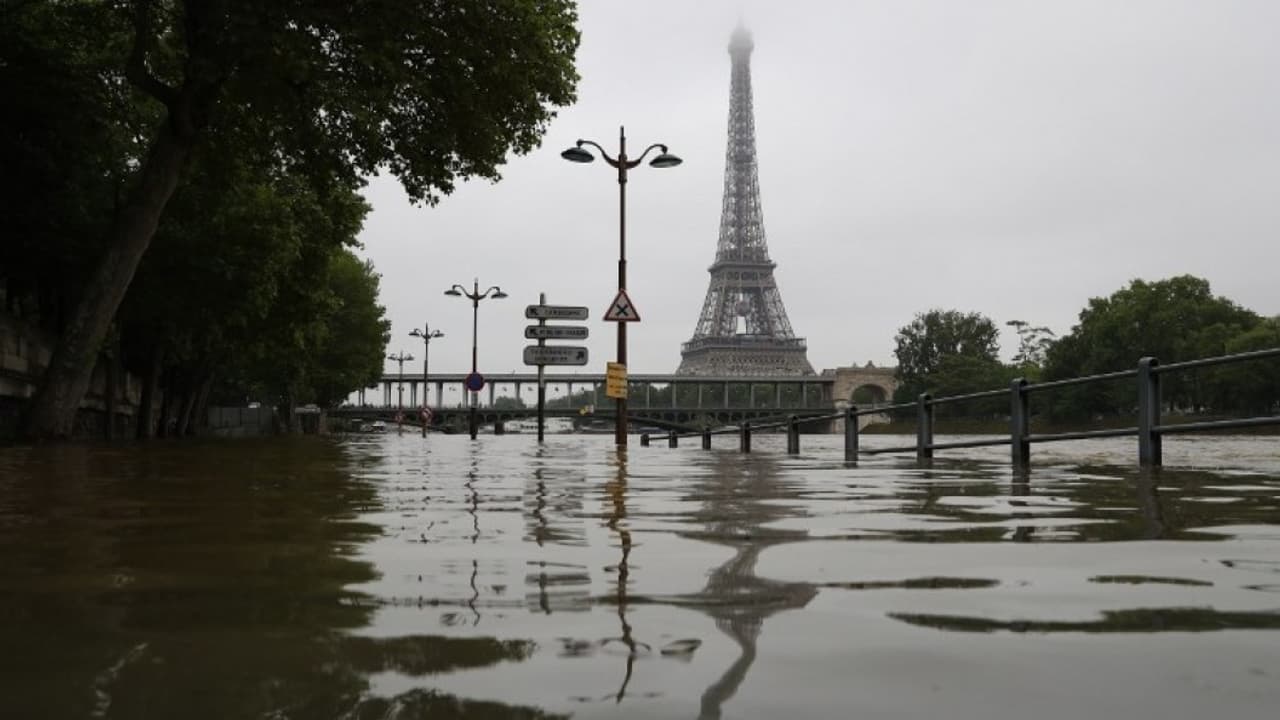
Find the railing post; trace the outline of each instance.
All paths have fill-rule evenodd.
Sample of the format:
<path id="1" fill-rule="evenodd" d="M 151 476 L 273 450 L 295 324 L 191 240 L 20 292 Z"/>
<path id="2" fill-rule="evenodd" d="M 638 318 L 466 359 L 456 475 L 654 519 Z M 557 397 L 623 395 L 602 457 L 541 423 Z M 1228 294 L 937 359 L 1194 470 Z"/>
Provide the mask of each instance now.
<path id="1" fill-rule="evenodd" d="M 702 433 L 702 450 L 711 450 L 711 430 L 709 426 L 704 426 Z"/>
<path id="2" fill-rule="evenodd" d="M 678 448 L 678 436 L 676 431 L 673 430 L 669 432 L 668 439 L 668 448 Z"/>
<path id="3" fill-rule="evenodd" d="M 751 453 L 751 431 L 750 422 L 743 422 L 740 429 L 740 451 L 744 453 Z"/>
<path id="4" fill-rule="evenodd" d="M 844 457 L 846 461 L 856 462 L 859 450 L 859 439 L 857 410 L 856 406 L 850 405 L 845 412 L 844 444 L 845 448 Z"/>
<path id="5" fill-rule="evenodd" d="M 1153 357 L 1145 357 L 1139 360 L 1138 371 L 1138 422 L 1139 462 L 1142 467 L 1159 467 L 1162 463 L 1162 438 L 1155 428 L 1160 425 L 1161 401 L 1161 394 L 1159 374 L 1156 369 L 1160 361 Z"/>
<path id="6" fill-rule="evenodd" d="M 1010 437 L 1012 461 L 1014 467 L 1020 469 L 1028 467 L 1030 462 L 1030 444 L 1027 439 L 1030 433 L 1030 415 L 1029 394 L 1026 390 L 1027 382 L 1026 378 L 1018 378 L 1012 381 L 1010 388 L 1011 405 L 1010 426 Z"/>
<path id="7" fill-rule="evenodd" d="M 934 410 L 929 393 L 923 393 L 918 396 L 917 405 L 917 447 L 916 452 L 917 460 L 930 460 L 933 456 L 933 440 Z"/>
<path id="8" fill-rule="evenodd" d="M 648 447 L 650 444 L 650 439 L 648 433 L 642 433 L 640 439 L 640 445 L 643 447 Z"/>
<path id="9" fill-rule="evenodd" d="M 799 428 L 797 415 L 789 415 L 787 429 L 787 454 L 798 454 L 800 450 Z"/>

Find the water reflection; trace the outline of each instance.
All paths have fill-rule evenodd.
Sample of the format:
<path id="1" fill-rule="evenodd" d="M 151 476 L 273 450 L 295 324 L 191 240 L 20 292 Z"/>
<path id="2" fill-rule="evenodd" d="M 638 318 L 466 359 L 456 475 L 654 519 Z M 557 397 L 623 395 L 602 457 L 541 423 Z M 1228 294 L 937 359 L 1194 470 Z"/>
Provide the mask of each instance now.
<path id="1" fill-rule="evenodd" d="M 1165 470 L 1148 474 L 1099 462 L 1040 462 L 1030 474 L 984 458 L 935 460 L 928 468 L 889 458 L 840 463 L 838 440 L 806 439 L 813 456 L 787 457 L 763 435 L 755 453 L 654 448 L 618 456 L 605 438 L 564 438 L 540 447 L 513 436 L 474 443 L 392 434 L 344 440 L 0 451 L 0 635 L 11 652 L 0 654 L 3 717 L 551 717 L 553 711 L 587 716 L 746 717 L 875 715 L 890 704 L 905 716 L 985 716 L 974 697 L 1029 700 L 1017 681 L 990 688 L 979 679 L 1033 672 L 1086 678 L 1106 692 L 1073 700 L 1060 714 L 1109 716 L 1097 697 L 1167 698 L 1179 709 L 1198 698 L 1193 689 L 1108 681 L 1144 670 L 1161 678 L 1209 676 L 1233 698 L 1225 715 L 1270 717 L 1280 697 L 1271 677 L 1224 677 L 1240 667 L 1274 668 L 1271 632 L 1278 629 L 1280 476 L 1258 472 Z"/>
<path id="2" fill-rule="evenodd" d="M 714 617 L 717 628 L 731 638 L 741 653 L 701 695 L 698 718 L 703 719 L 721 718 L 723 704 L 735 695 L 757 657 L 756 644 L 766 619 L 778 612 L 805 607 L 817 593 L 816 585 L 808 582 L 784 582 L 757 577 L 755 568 L 761 552 L 775 545 L 806 539 L 805 532 L 769 529 L 768 525 L 777 520 L 795 515 L 796 511 L 786 501 L 796 490 L 780 481 L 776 458 L 757 456 L 747 463 L 742 456 L 729 453 L 716 453 L 709 471 L 700 475 L 697 491 L 703 503 L 692 515 L 692 520 L 704 527 L 696 535 L 702 539 L 731 548 L 735 553 L 728 561 L 713 570 L 701 593 L 680 600 Z"/>
<path id="3" fill-rule="evenodd" d="M 232 451 L 222 442 L 115 448 L 73 447 L 0 451 L 0 615 L 7 652 L 0 654 L 4 717 L 128 718 L 331 717 L 546 717 L 538 711 L 470 701 L 424 689 L 385 699 L 367 697 L 371 676 L 388 672 L 423 677 L 528 658 L 534 649 L 529 641 L 420 635 L 364 639 L 347 633 L 368 624 L 378 602 L 346 588 L 378 576 L 371 563 L 353 558 L 351 549 L 378 536 L 383 528 L 357 520 L 360 512 L 380 506 L 376 487 L 350 471 L 348 457 L 332 444 L 301 439 L 287 442 L 238 441 Z"/>
<path id="4" fill-rule="evenodd" d="M 615 591 L 616 611 L 621 631 L 620 636 L 604 640 L 602 644 L 620 643 L 626 648 L 625 671 L 622 681 L 614 697 L 617 704 L 622 702 L 634 671 L 634 665 L 640 649 L 652 650 L 647 644 L 637 642 L 633 636 L 633 629 L 627 619 L 628 605 L 628 587 L 630 580 L 630 570 L 629 561 L 632 548 L 631 531 L 626 527 L 627 457 L 625 448 L 614 453 L 615 474 L 605 487 L 605 496 L 609 505 L 607 527 L 618 536 L 621 556 L 617 564 L 611 568 L 615 575 Z"/>

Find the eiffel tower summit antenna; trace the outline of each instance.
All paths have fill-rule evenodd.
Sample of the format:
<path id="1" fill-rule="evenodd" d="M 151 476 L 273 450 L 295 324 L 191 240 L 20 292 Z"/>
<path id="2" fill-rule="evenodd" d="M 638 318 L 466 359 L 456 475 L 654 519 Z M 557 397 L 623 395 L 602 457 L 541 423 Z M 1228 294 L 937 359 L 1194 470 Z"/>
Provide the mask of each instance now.
<path id="1" fill-rule="evenodd" d="M 750 56 L 755 46 L 751 34 L 740 22 L 731 35 L 728 50 L 731 60 L 731 90 L 721 223 L 715 261 L 709 268 L 710 284 L 692 339 L 682 345 L 682 360 L 676 374 L 689 375 L 744 376 L 813 375 L 804 339 L 795 337 L 773 274 L 776 264 L 769 259 L 759 189 L 750 68 Z"/>

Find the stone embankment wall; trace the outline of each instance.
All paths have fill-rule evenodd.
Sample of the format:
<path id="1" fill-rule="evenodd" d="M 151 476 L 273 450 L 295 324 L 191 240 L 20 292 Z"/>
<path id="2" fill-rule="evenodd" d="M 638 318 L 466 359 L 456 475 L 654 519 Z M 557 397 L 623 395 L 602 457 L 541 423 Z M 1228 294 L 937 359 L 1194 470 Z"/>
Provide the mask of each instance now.
<path id="1" fill-rule="evenodd" d="M 27 402 L 35 393 L 40 379 L 49 363 L 55 338 L 5 313 L 0 313 L 0 441 L 16 438 L 20 415 Z M 106 433 L 107 411 L 107 363 L 100 362 L 94 371 L 90 387 L 78 413 L 74 436 L 86 438 L 103 438 Z M 132 437 L 135 432 L 142 385 L 139 377 L 118 371 L 114 385 L 115 404 L 114 431 L 115 437 Z"/>

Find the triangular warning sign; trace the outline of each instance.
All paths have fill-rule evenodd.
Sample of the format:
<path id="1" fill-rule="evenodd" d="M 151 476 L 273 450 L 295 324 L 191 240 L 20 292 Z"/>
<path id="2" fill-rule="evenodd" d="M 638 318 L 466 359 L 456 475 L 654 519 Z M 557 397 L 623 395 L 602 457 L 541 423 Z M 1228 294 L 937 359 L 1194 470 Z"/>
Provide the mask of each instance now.
<path id="1" fill-rule="evenodd" d="M 624 289 L 620 289 L 604 315 L 604 320 L 618 322 L 636 322 L 641 320 L 637 310 Z"/>

